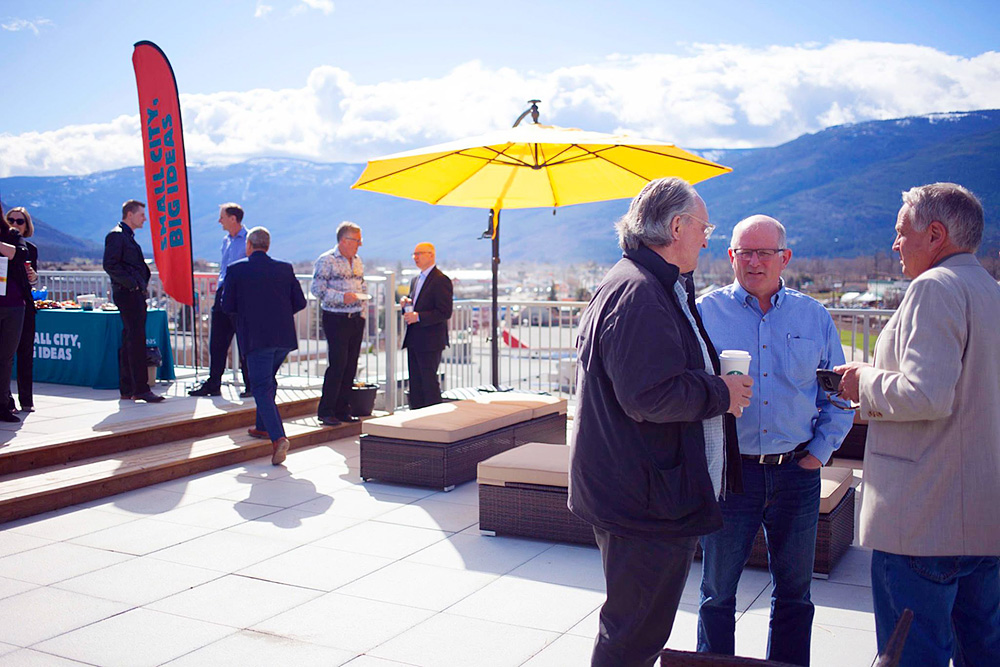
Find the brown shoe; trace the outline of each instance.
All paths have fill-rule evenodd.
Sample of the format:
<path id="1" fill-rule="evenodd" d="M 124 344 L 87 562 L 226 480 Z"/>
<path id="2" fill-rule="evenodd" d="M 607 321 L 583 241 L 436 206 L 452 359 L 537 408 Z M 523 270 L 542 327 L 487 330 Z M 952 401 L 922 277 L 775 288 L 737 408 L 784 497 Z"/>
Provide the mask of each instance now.
<path id="1" fill-rule="evenodd" d="M 289 441 L 285 436 L 273 442 L 273 452 L 271 461 L 273 465 L 279 465 L 286 459 L 286 455 L 290 445 Z"/>
<path id="2" fill-rule="evenodd" d="M 252 427 L 247 429 L 248 435 L 254 438 L 263 439 L 269 439 L 269 435 L 266 431 L 260 430 Z"/>

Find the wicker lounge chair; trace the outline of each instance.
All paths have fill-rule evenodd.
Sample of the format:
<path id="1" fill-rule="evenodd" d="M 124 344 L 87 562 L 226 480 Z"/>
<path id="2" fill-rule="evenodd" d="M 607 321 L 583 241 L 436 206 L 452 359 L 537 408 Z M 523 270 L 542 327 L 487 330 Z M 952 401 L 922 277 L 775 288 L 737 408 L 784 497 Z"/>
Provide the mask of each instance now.
<path id="1" fill-rule="evenodd" d="M 446 403 L 365 421 L 361 438 L 361 477 L 366 480 L 422 486 L 449 490 L 458 484 L 475 479 L 477 464 L 484 459 L 527 442 L 566 443 L 566 399 L 526 394 L 505 393 L 502 398 L 480 398 Z"/>
<path id="2" fill-rule="evenodd" d="M 550 444 L 532 443 L 497 455 L 479 464 L 480 530 L 486 534 L 519 536 L 586 544 L 595 544 L 592 527 L 571 513 L 567 507 L 569 448 Z M 823 477 L 814 576 L 826 577 L 852 543 L 854 532 L 854 489 L 850 486 L 853 478 L 851 469 L 822 468 Z M 767 567 L 766 547 L 762 531 L 758 535 L 748 564 L 757 567 Z"/>

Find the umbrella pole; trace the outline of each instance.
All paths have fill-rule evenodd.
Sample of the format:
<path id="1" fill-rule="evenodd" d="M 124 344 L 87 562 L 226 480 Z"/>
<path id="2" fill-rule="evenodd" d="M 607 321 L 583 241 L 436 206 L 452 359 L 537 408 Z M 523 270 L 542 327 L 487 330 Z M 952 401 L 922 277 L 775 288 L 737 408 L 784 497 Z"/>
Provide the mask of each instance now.
<path id="1" fill-rule="evenodd" d="M 499 387 L 499 333 L 498 310 L 498 267 L 500 262 L 499 251 L 499 233 L 500 211 L 491 209 L 490 213 L 492 230 L 492 311 L 491 368 L 491 381 L 494 387 Z"/>

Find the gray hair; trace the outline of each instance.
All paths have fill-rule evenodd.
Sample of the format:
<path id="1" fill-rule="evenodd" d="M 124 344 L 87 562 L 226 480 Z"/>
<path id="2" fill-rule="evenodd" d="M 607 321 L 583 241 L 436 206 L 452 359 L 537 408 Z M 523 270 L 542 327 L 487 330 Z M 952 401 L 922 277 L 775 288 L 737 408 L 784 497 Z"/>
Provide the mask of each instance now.
<path id="1" fill-rule="evenodd" d="M 905 205 L 909 206 L 911 214 L 910 223 L 915 231 L 925 231 L 932 221 L 940 221 L 947 229 L 949 238 L 958 248 L 975 253 L 981 242 L 984 229 L 984 212 L 981 202 L 970 190 L 953 183 L 935 183 L 916 187 L 902 193 L 902 199 Z"/>
<path id="2" fill-rule="evenodd" d="M 673 242 L 670 224 L 675 216 L 691 212 L 699 195 L 689 183 L 679 178 L 671 177 L 650 181 L 632 201 L 626 214 L 617 221 L 615 226 L 619 239 L 619 245 L 624 250 L 636 250 L 640 244 L 648 246 L 668 246 Z"/>
<path id="3" fill-rule="evenodd" d="M 735 242 L 737 233 L 751 227 L 766 225 L 771 225 L 778 231 L 778 249 L 786 249 L 787 234 L 786 229 L 780 221 L 769 216 L 760 214 L 756 214 L 743 219 L 734 226 L 729 247 L 735 249 Z"/>
<path id="4" fill-rule="evenodd" d="M 251 249 L 268 251 L 270 243 L 270 233 L 264 226 L 258 226 L 251 229 L 247 235 L 247 242 Z"/>
<path id="5" fill-rule="evenodd" d="M 361 233 L 361 228 L 356 224 L 349 221 L 344 221 L 337 227 L 336 234 L 337 241 L 339 242 L 347 232 L 352 230 Z"/>

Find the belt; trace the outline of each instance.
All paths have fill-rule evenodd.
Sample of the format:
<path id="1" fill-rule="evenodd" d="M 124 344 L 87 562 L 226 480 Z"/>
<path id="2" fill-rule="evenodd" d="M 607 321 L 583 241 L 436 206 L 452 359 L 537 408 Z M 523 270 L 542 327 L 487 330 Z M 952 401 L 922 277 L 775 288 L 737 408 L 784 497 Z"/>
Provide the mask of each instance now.
<path id="1" fill-rule="evenodd" d="M 355 312 L 345 313 L 326 311 L 326 313 L 332 316 L 337 317 L 350 319 L 351 318 L 358 318 L 362 317 L 361 312 Z"/>
<path id="2" fill-rule="evenodd" d="M 804 449 L 797 449 L 786 453 L 776 454 L 751 455 L 741 454 L 741 459 L 767 465 L 779 465 L 786 462 L 800 460 L 810 453 Z"/>

